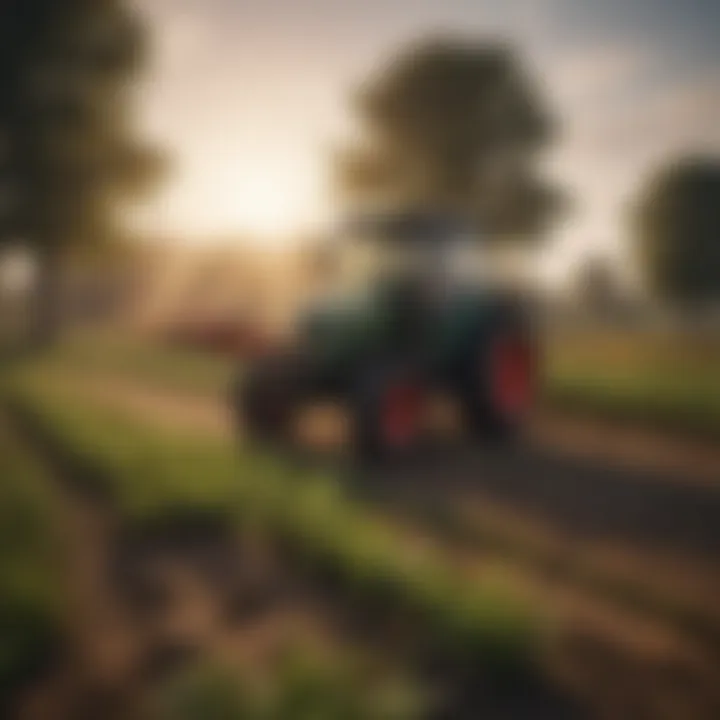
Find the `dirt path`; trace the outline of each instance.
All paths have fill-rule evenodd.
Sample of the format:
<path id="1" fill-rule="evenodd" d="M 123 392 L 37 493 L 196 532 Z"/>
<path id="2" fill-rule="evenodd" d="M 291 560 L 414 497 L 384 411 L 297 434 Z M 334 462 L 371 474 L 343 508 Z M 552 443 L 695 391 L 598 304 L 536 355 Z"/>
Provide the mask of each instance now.
<path id="1" fill-rule="evenodd" d="M 678 436 L 668 431 L 648 429 L 572 412 L 565 413 L 544 409 L 538 415 L 532 429 L 533 439 L 541 446 L 560 449 L 567 454 L 584 459 L 613 463 L 618 467 L 652 474 L 657 478 L 703 485 L 720 486 L 720 445 L 711 441 Z"/>

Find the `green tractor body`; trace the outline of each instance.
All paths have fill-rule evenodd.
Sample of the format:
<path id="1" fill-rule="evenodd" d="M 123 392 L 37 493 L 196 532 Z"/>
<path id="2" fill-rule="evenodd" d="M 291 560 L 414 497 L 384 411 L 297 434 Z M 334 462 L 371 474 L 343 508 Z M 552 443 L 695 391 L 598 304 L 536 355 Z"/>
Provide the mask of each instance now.
<path id="1" fill-rule="evenodd" d="M 393 303 L 380 288 L 373 288 L 367 294 L 348 297 L 328 307 L 324 305 L 306 311 L 299 324 L 298 347 L 307 353 L 317 371 L 318 389 L 327 389 L 328 394 L 342 394 L 363 366 L 377 359 L 389 356 L 398 357 L 409 354 L 421 365 L 426 376 L 438 380 L 449 377 L 466 356 L 475 340 L 492 321 L 499 308 L 498 298 L 478 291 L 465 291 L 449 295 L 426 316 L 425 327 L 405 329 L 404 306 Z"/>
<path id="2" fill-rule="evenodd" d="M 414 237 L 398 239 L 397 219 L 392 220 L 389 233 L 385 224 L 378 243 L 384 248 L 400 246 L 403 262 L 381 262 L 368 282 L 355 291 L 318 302 L 300 315 L 292 345 L 260 359 L 241 377 L 236 398 L 238 415 L 243 418 L 245 427 L 259 434 L 269 434 L 286 427 L 300 403 L 326 398 L 345 401 L 351 409 L 356 447 L 364 453 L 378 454 L 409 445 L 419 434 L 423 409 L 431 395 L 439 391 L 456 397 L 471 428 L 485 435 L 508 436 L 520 429 L 531 399 L 536 368 L 535 342 L 524 306 L 506 292 L 489 283 L 458 281 L 445 268 L 451 248 L 447 228 L 442 234 L 435 229 L 430 240 L 417 229 L 428 227 L 414 217 L 410 227 Z M 402 228 L 407 230 L 408 221 L 404 218 Z"/>

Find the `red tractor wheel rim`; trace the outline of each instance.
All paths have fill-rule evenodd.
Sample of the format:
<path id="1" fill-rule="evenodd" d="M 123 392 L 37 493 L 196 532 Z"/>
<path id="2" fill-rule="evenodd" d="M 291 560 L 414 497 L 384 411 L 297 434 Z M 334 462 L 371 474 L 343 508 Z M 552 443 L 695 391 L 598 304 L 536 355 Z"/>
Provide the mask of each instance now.
<path id="1" fill-rule="evenodd" d="M 509 336 L 497 339 L 493 344 L 491 350 L 491 395 L 496 408 L 500 413 L 509 418 L 516 418 L 526 413 L 532 405 L 534 399 L 536 386 L 536 361 L 529 342 L 522 338 Z"/>
<path id="2" fill-rule="evenodd" d="M 387 444 L 396 447 L 406 446 L 413 441 L 418 431 L 419 422 L 421 411 L 421 397 L 418 388 L 408 382 L 391 386 L 384 394 L 381 413 L 381 427 L 383 438 Z"/>

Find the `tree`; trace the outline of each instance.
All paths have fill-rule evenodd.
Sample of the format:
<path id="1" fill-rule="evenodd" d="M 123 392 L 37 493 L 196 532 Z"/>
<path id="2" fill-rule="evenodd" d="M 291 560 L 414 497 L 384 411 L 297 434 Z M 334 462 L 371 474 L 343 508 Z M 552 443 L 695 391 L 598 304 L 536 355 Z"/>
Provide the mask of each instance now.
<path id="1" fill-rule="evenodd" d="M 537 175 L 537 156 L 552 137 L 552 123 L 535 95 L 530 80 L 508 48 L 448 38 L 428 39 L 404 50 L 361 88 L 355 104 L 365 133 L 361 143 L 339 154 L 337 169 L 340 188 L 351 201 L 388 203 L 398 205 L 430 205 L 473 217 L 484 231 L 496 237 L 531 237 L 544 228 L 560 206 L 560 194 Z"/>
<path id="2" fill-rule="evenodd" d="M 687 158 L 662 168 L 652 176 L 640 193 L 632 213 L 633 239 L 642 271 L 649 289 L 659 299 L 677 304 L 698 303 L 720 300 L 720 158 Z"/>
<path id="3" fill-rule="evenodd" d="M 50 341 L 57 331 L 59 282 L 62 266 L 70 251 L 112 244 L 122 237 L 123 229 L 119 219 L 121 205 L 146 188 L 162 166 L 159 154 L 135 139 L 129 103 L 134 80 L 144 64 L 146 46 L 142 23 L 122 0 L 4 0 L 0 7 L 0 196 L 0 243 L 21 239 L 35 254 L 37 273 L 36 333 L 39 340 Z"/>

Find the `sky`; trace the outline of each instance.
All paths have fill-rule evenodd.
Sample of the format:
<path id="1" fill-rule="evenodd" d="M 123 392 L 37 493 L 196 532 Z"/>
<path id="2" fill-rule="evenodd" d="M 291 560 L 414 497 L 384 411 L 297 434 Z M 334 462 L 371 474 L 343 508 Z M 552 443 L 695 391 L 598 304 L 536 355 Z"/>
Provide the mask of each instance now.
<path id="1" fill-rule="evenodd" d="M 561 131 L 542 161 L 548 172 L 572 195 L 572 210 L 554 230 L 547 260 L 549 272 L 560 273 L 586 254 L 609 255 L 625 263 L 624 222 L 627 205 L 653 167 L 687 152 L 720 152 L 720 0 L 414 0 L 136 0 L 152 31 L 155 55 L 141 92 L 139 107 L 144 130 L 167 150 L 173 163 L 170 178 L 143 214 L 145 223 L 160 235 L 199 241 L 249 234 L 268 242 L 326 222 L 334 210 L 326 182 L 331 150 L 354 129 L 349 99 L 355 86 L 403 44 L 427 33 L 452 32 L 510 41 L 532 72 Z"/>

